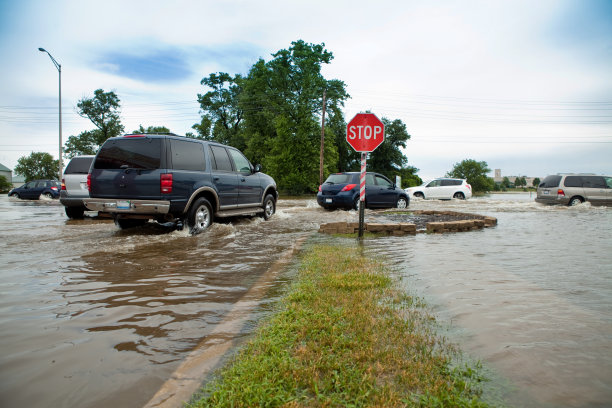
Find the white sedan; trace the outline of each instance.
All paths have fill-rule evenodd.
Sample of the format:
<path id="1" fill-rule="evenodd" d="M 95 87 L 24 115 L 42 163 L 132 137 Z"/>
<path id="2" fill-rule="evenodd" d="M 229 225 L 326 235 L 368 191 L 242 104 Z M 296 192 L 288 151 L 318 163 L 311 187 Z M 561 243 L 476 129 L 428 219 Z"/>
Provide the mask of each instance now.
<path id="1" fill-rule="evenodd" d="M 464 179 L 444 178 L 438 178 L 424 183 L 420 186 L 407 188 L 405 190 L 408 195 L 412 198 L 431 199 L 467 199 L 472 197 L 471 185 Z"/>

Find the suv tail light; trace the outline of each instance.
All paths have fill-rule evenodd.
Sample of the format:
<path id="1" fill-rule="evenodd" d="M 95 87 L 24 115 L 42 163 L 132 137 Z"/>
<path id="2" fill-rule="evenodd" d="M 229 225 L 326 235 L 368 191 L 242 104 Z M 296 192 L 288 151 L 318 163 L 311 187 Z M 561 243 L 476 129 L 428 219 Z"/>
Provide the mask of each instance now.
<path id="1" fill-rule="evenodd" d="M 341 192 L 349 191 L 353 189 L 353 188 L 358 185 L 356 184 L 349 184 L 347 185 L 343 188 L 342 188 Z"/>
<path id="2" fill-rule="evenodd" d="M 466 183 L 466 187 L 471 190 L 471 185 Z"/>
<path id="3" fill-rule="evenodd" d="M 558 188 L 557 195 L 559 196 L 563 196 L 563 197 L 565 196 L 564 191 L 565 190 L 559 189 Z"/>
<path id="4" fill-rule="evenodd" d="M 62 179 L 61 184 L 61 190 L 65 191 L 66 190 L 65 179 Z"/>
<path id="5" fill-rule="evenodd" d="M 318 190 L 320 192 L 322 191 L 322 187 L 320 184 Z"/>
<path id="6" fill-rule="evenodd" d="M 91 173 L 88 173 L 87 178 L 87 187 L 89 192 L 91 192 L 92 188 L 91 190 Z"/>
<path id="7" fill-rule="evenodd" d="M 160 177 L 160 190 L 162 194 L 165 194 L 172 193 L 172 190 L 173 178 L 171 173 L 167 173 L 165 174 L 161 174 Z"/>

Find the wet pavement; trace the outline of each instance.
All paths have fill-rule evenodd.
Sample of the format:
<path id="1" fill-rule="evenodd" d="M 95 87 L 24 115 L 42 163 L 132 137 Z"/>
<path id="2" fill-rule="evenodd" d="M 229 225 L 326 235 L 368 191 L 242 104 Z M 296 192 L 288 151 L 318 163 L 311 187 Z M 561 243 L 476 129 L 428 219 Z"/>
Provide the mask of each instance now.
<path id="1" fill-rule="evenodd" d="M 216 224 L 198 236 L 151 223 L 142 228 L 120 231 L 110 220 L 91 219 L 68 221 L 58 200 L 23 201 L 0 196 L 1 259 L 0 274 L 0 405 L 38 407 L 143 407 L 195 350 L 220 349 L 230 352 L 251 333 L 260 318 L 266 315 L 292 278 L 293 267 L 274 268 L 300 241 L 333 240 L 356 246 L 354 240 L 317 235 L 320 223 L 357 220 L 357 211 L 324 211 L 311 199 L 280 199 L 276 215 L 268 222 L 258 218 L 242 218 Z M 406 289 L 426 298 L 441 320 L 448 323 L 448 336 L 459 342 L 469 355 L 482 360 L 495 377 L 493 388 L 517 406 L 597 406 L 612 401 L 612 301 L 611 208 L 592 207 L 587 204 L 575 208 L 539 206 L 527 195 L 499 195 L 462 201 L 413 201 L 409 208 L 460 211 L 498 217 L 498 227 L 466 233 L 383 238 L 364 241 L 365 251 L 385 255 Z"/>

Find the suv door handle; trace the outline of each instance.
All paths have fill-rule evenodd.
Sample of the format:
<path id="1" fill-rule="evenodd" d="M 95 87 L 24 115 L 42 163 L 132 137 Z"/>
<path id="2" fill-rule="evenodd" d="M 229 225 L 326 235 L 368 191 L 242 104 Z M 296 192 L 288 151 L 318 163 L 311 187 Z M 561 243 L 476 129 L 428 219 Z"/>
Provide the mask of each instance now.
<path id="1" fill-rule="evenodd" d="M 243 177 L 241 177 L 241 181 L 244 182 L 245 180 L 245 178 Z"/>
<path id="2" fill-rule="evenodd" d="M 214 182 L 215 181 L 218 181 L 219 179 L 219 177 L 213 177 Z"/>

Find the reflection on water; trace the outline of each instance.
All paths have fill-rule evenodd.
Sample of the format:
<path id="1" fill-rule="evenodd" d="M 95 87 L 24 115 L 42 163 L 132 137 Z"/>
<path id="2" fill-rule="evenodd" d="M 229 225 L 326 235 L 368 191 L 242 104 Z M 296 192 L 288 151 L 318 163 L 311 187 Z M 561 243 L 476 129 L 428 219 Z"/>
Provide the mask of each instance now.
<path id="1" fill-rule="evenodd" d="M 110 220 L 91 219 L 68 221 L 56 201 L 23 201 L 0 198 L 1 258 L 0 274 L 0 406 L 59 407 L 140 407 L 147 402 L 194 347 L 247 336 L 292 276 L 283 273 L 262 284 L 261 278 L 282 253 L 300 238 L 337 239 L 315 234 L 320 222 L 356 221 L 356 211 L 327 212 L 319 208 L 314 200 L 281 200 L 277 213 L 269 222 L 254 217 L 213 224 L 210 230 L 195 237 L 155 224 L 129 231 L 119 231 Z M 572 208 L 539 206 L 526 194 L 507 194 L 461 201 L 412 201 L 410 208 L 463 211 L 498 217 L 498 227 L 468 233 L 390 237 L 364 241 L 366 250 L 387 256 L 407 290 L 426 297 L 443 322 L 448 322 L 448 335 L 460 343 L 470 356 L 483 360 L 499 378 L 508 380 L 517 391 L 505 395 L 514 406 L 602 406 L 612 401 L 612 300 L 611 209 L 584 205 Z M 266 285 L 267 295 L 264 299 L 244 299 L 254 285 Z M 219 324 L 240 314 L 239 324 Z M 245 313 L 236 313 L 237 304 Z"/>

